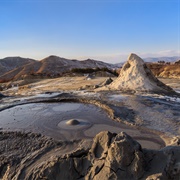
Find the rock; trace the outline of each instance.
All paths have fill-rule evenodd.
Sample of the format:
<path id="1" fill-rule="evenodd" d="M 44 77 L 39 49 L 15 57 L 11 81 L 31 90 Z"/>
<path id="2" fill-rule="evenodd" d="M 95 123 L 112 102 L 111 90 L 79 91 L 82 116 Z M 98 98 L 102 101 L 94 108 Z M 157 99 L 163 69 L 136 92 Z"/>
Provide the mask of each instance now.
<path id="1" fill-rule="evenodd" d="M 123 132 L 116 135 L 109 132 L 101 132 L 94 138 L 94 142 L 90 151 L 92 155 L 93 156 L 89 159 L 92 159 L 92 166 L 87 176 L 87 179 L 108 179 L 112 178 L 117 179 L 136 179 L 141 178 L 144 172 L 144 160 L 143 155 L 140 144 L 135 141 L 129 136 L 125 133 Z"/>
<path id="2" fill-rule="evenodd" d="M 106 157 L 109 146 L 110 146 L 111 140 L 114 136 L 115 135 L 107 131 L 104 132 L 101 132 L 94 137 L 96 138 L 94 138 L 92 146 L 90 151 L 93 159 L 99 158 L 97 159 L 104 159 L 102 158 Z"/>
<path id="3" fill-rule="evenodd" d="M 173 145 L 176 146 L 180 146 L 180 136 L 177 136 L 173 137 L 173 139 L 171 141 L 170 145 L 173 146 Z"/>
<path id="4" fill-rule="evenodd" d="M 93 89 L 99 88 L 99 85 L 95 85 L 94 84 Z"/>
<path id="5" fill-rule="evenodd" d="M 101 85 L 101 86 L 105 86 L 110 84 L 114 81 L 110 78 L 106 79 Z"/>
<path id="6" fill-rule="evenodd" d="M 94 85 L 93 88 L 95 89 L 103 87 L 108 85 L 112 83 L 113 81 L 110 77 L 108 78 L 103 82 L 98 85 Z"/>
<path id="7" fill-rule="evenodd" d="M 153 75 L 151 71 L 146 65 L 142 59 L 135 54 L 131 53 L 133 54 L 130 54 L 127 61 L 123 66 L 120 73 L 119 77 L 115 80 L 108 86 L 110 89 L 119 90 L 125 90 L 140 91 L 160 93 L 166 93 L 173 92 L 175 93 L 172 88 L 171 88 L 160 81 Z"/>
<path id="8" fill-rule="evenodd" d="M 115 171 L 119 170 L 117 169 L 119 168 L 125 171 L 128 166 L 132 163 L 135 158 L 136 154 L 138 157 L 139 152 L 137 151 L 141 151 L 141 146 L 131 138 L 131 137 L 124 133 L 121 133 L 116 136 L 109 149 L 108 148 L 108 153 L 107 158 L 106 165 L 110 167 Z"/>

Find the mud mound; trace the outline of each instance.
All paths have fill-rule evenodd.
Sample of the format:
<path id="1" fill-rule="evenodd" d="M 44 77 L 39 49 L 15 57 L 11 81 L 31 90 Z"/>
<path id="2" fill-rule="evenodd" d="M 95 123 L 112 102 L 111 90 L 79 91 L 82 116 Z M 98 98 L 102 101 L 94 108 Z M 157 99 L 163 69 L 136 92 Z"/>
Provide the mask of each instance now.
<path id="1" fill-rule="evenodd" d="M 121 90 L 128 90 L 139 91 L 154 92 L 159 93 L 163 92 L 165 93 L 174 92 L 173 89 L 168 86 L 167 86 L 156 78 L 152 73 L 151 71 L 146 65 L 142 59 L 135 54 L 130 54 L 127 61 L 123 66 L 120 73 L 119 77 L 114 81 L 109 86 L 110 89 Z"/>
<path id="2" fill-rule="evenodd" d="M 79 121 L 75 119 L 70 119 L 72 120 L 69 120 L 65 123 L 68 125 L 77 125 L 81 123 Z"/>
<path id="3" fill-rule="evenodd" d="M 89 121 L 81 119 L 71 119 L 69 120 L 65 120 L 61 121 L 58 125 L 59 128 L 69 130 L 76 130 L 80 129 L 82 130 L 91 126 L 91 123 Z"/>
<path id="4" fill-rule="evenodd" d="M 158 179 L 156 178 L 165 179 L 171 179 L 178 180 L 180 173 L 180 147 L 174 146 L 167 147 L 159 151 L 142 149 L 139 143 L 134 140 L 124 132 L 117 134 L 113 134 L 107 131 L 103 131 L 96 135 L 92 144 L 85 141 L 78 142 L 78 147 L 76 142 L 56 142 L 51 139 L 31 134 L 15 133 L 0 133 L 0 179 L 23 179 L 27 180 L 34 179 L 91 179 L 106 179 L 104 180 L 113 179 Z"/>

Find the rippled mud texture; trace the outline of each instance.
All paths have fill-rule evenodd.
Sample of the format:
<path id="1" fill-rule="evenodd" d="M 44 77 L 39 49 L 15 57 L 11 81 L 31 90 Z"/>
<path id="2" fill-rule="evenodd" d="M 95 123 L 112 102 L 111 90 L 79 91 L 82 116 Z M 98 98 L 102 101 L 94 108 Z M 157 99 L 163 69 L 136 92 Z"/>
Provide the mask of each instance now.
<path id="1" fill-rule="evenodd" d="M 169 111 L 173 120 L 178 122 L 178 109 L 179 103 L 171 99 L 156 97 L 149 95 L 142 95 L 122 94 L 115 92 L 98 94 L 90 93 L 74 93 L 57 95 L 49 97 L 45 96 L 35 97 L 25 99 L 19 98 L 3 99 L 0 114 L 5 120 L 0 119 L 1 125 L 0 147 L 1 151 L 0 160 L 0 178 L 9 179 L 76 179 L 76 178 L 83 179 L 111 179 L 109 178 L 118 179 L 173 179 L 178 180 L 180 168 L 179 165 L 180 160 L 178 143 L 180 145 L 180 141 L 177 137 L 174 140 L 176 146 L 171 146 L 161 149 L 165 144 L 159 136 L 165 133 L 166 128 L 158 129 L 162 126 L 157 126 L 157 131 L 153 132 L 153 127 L 156 127 L 156 119 L 160 122 L 165 124 L 168 117 L 163 110 L 165 106 Z M 87 126 L 82 128 L 81 131 L 68 129 L 61 126 L 61 122 L 67 127 L 66 122 L 71 119 L 86 120 Z M 107 130 L 119 134 L 117 135 L 110 133 L 106 139 L 106 133 L 102 136 L 98 135 L 92 143 L 91 139 L 102 130 Z M 17 130 L 38 133 L 38 135 L 30 133 L 12 132 L 1 132 L 6 130 L 11 131 Z M 174 126 L 169 126 L 169 130 L 171 135 L 178 130 L 171 128 Z M 118 159 L 119 155 L 115 156 L 110 155 L 117 151 L 123 159 Z M 68 103 L 64 107 L 65 101 L 76 101 L 76 103 Z M 146 113 L 151 107 L 154 113 Z M 139 144 L 126 134 L 127 133 L 139 142 Z M 144 128 L 151 123 L 150 129 Z M 123 162 L 129 162 L 127 167 Z M 119 133 L 124 130 L 126 133 Z M 141 148 L 155 149 L 151 150 Z M 132 177 L 128 177 L 131 173 Z M 128 126 L 124 124 L 133 125 Z M 115 145 L 118 146 L 114 149 Z M 132 153 L 129 149 L 133 150 Z"/>
<path id="2" fill-rule="evenodd" d="M 56 157 L 56 155 L 60 156 L 73 150 L 77 148 L 79 142 L 73 141 L 54 141 L 53 139 L 43 136 L 40 134 L 27 133 L 15 132 L 0 132 L 0 179 L 8 180 L 13 179 L 27 179 L 24 177 L 28 177 L 28 179 L 33 179 L 32 175 L 35 170 L 39 172 L 39 178 L 36 179 L 40 178 L 41 169 L 40 168 L 36 169 L 36 167 L 43 163 L 43 164 L 52 159 Z"/>
<path id="3" fill-rule="evenodd" d="M 40 135 L 40 134 L 9 132 L 0 132 L 0 179 L 12 179 L 17 180 L 22 179 L 26 180 L 39 179 L 82 179 L 141 179 L 167 179 L 179 180 L 180 170 L 179 161 L 180 163 L 180 149 L 176 146 L 168 147 L 159 151 L 142 149 L 141 145 L 125 133 L 120 133 L 116 134 L 105 131 L 96 135 L 92 142 L 90 141 L 57 141 Z"/>

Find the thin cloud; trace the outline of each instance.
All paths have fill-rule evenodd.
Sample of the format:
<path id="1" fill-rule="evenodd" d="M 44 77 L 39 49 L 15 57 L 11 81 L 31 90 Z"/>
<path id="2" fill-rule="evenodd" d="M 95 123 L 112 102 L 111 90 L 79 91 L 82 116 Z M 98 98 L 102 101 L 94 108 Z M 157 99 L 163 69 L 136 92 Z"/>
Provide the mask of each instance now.
<path id="1" fill-rule="evenodd" d="M 99 60 L 104 61 L 110 63 L 119 63 L 124 62 L 126 61 L 128 57 L 131 52 L 127 52 L 125 53 L 109 54 L 102 55 L 90 56 L 83 56 L 73 57 L 73 58 L 71 57 L 69 58 L 82 60 L 90 58 L 91 59 Z M 144 53 L 140 52 L 133 52 L 132 50 L 132 52 L 137 54 L 139 56 L 143 58 L 156 57 L 169 57 L 178 56 L 178 51 L 172 50 L 163 50 L 165 51 L 161 51 L 152 53 L 142 52 Z"/>

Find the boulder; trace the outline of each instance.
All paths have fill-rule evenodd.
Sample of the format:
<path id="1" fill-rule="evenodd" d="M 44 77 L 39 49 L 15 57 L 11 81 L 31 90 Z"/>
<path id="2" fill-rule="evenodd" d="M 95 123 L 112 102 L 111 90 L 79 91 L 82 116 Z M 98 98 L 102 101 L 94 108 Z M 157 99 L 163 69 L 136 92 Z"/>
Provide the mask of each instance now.
<path id="1" fill-rule="evenodd" d="M 102 82 L 101 86 L 105 86 L 111 84 L 113 81 L 110 77 L 108 78 L 103 82 Z"/>
<path id="2" fill-rule="evenodd" d="M 98 134 L 94 139 L 94 141 L 90 151 L 90 155 L 89 159 L 91 159 L 92 166 L 88 173 L 86 177 L 88 179 L 138 179 L 143 176 L 144 170 L 144 157 L 140 144 L 134 140 L 124 132 L 119 133 L 118 135 L 110 133 L 105 131 Z"/>

